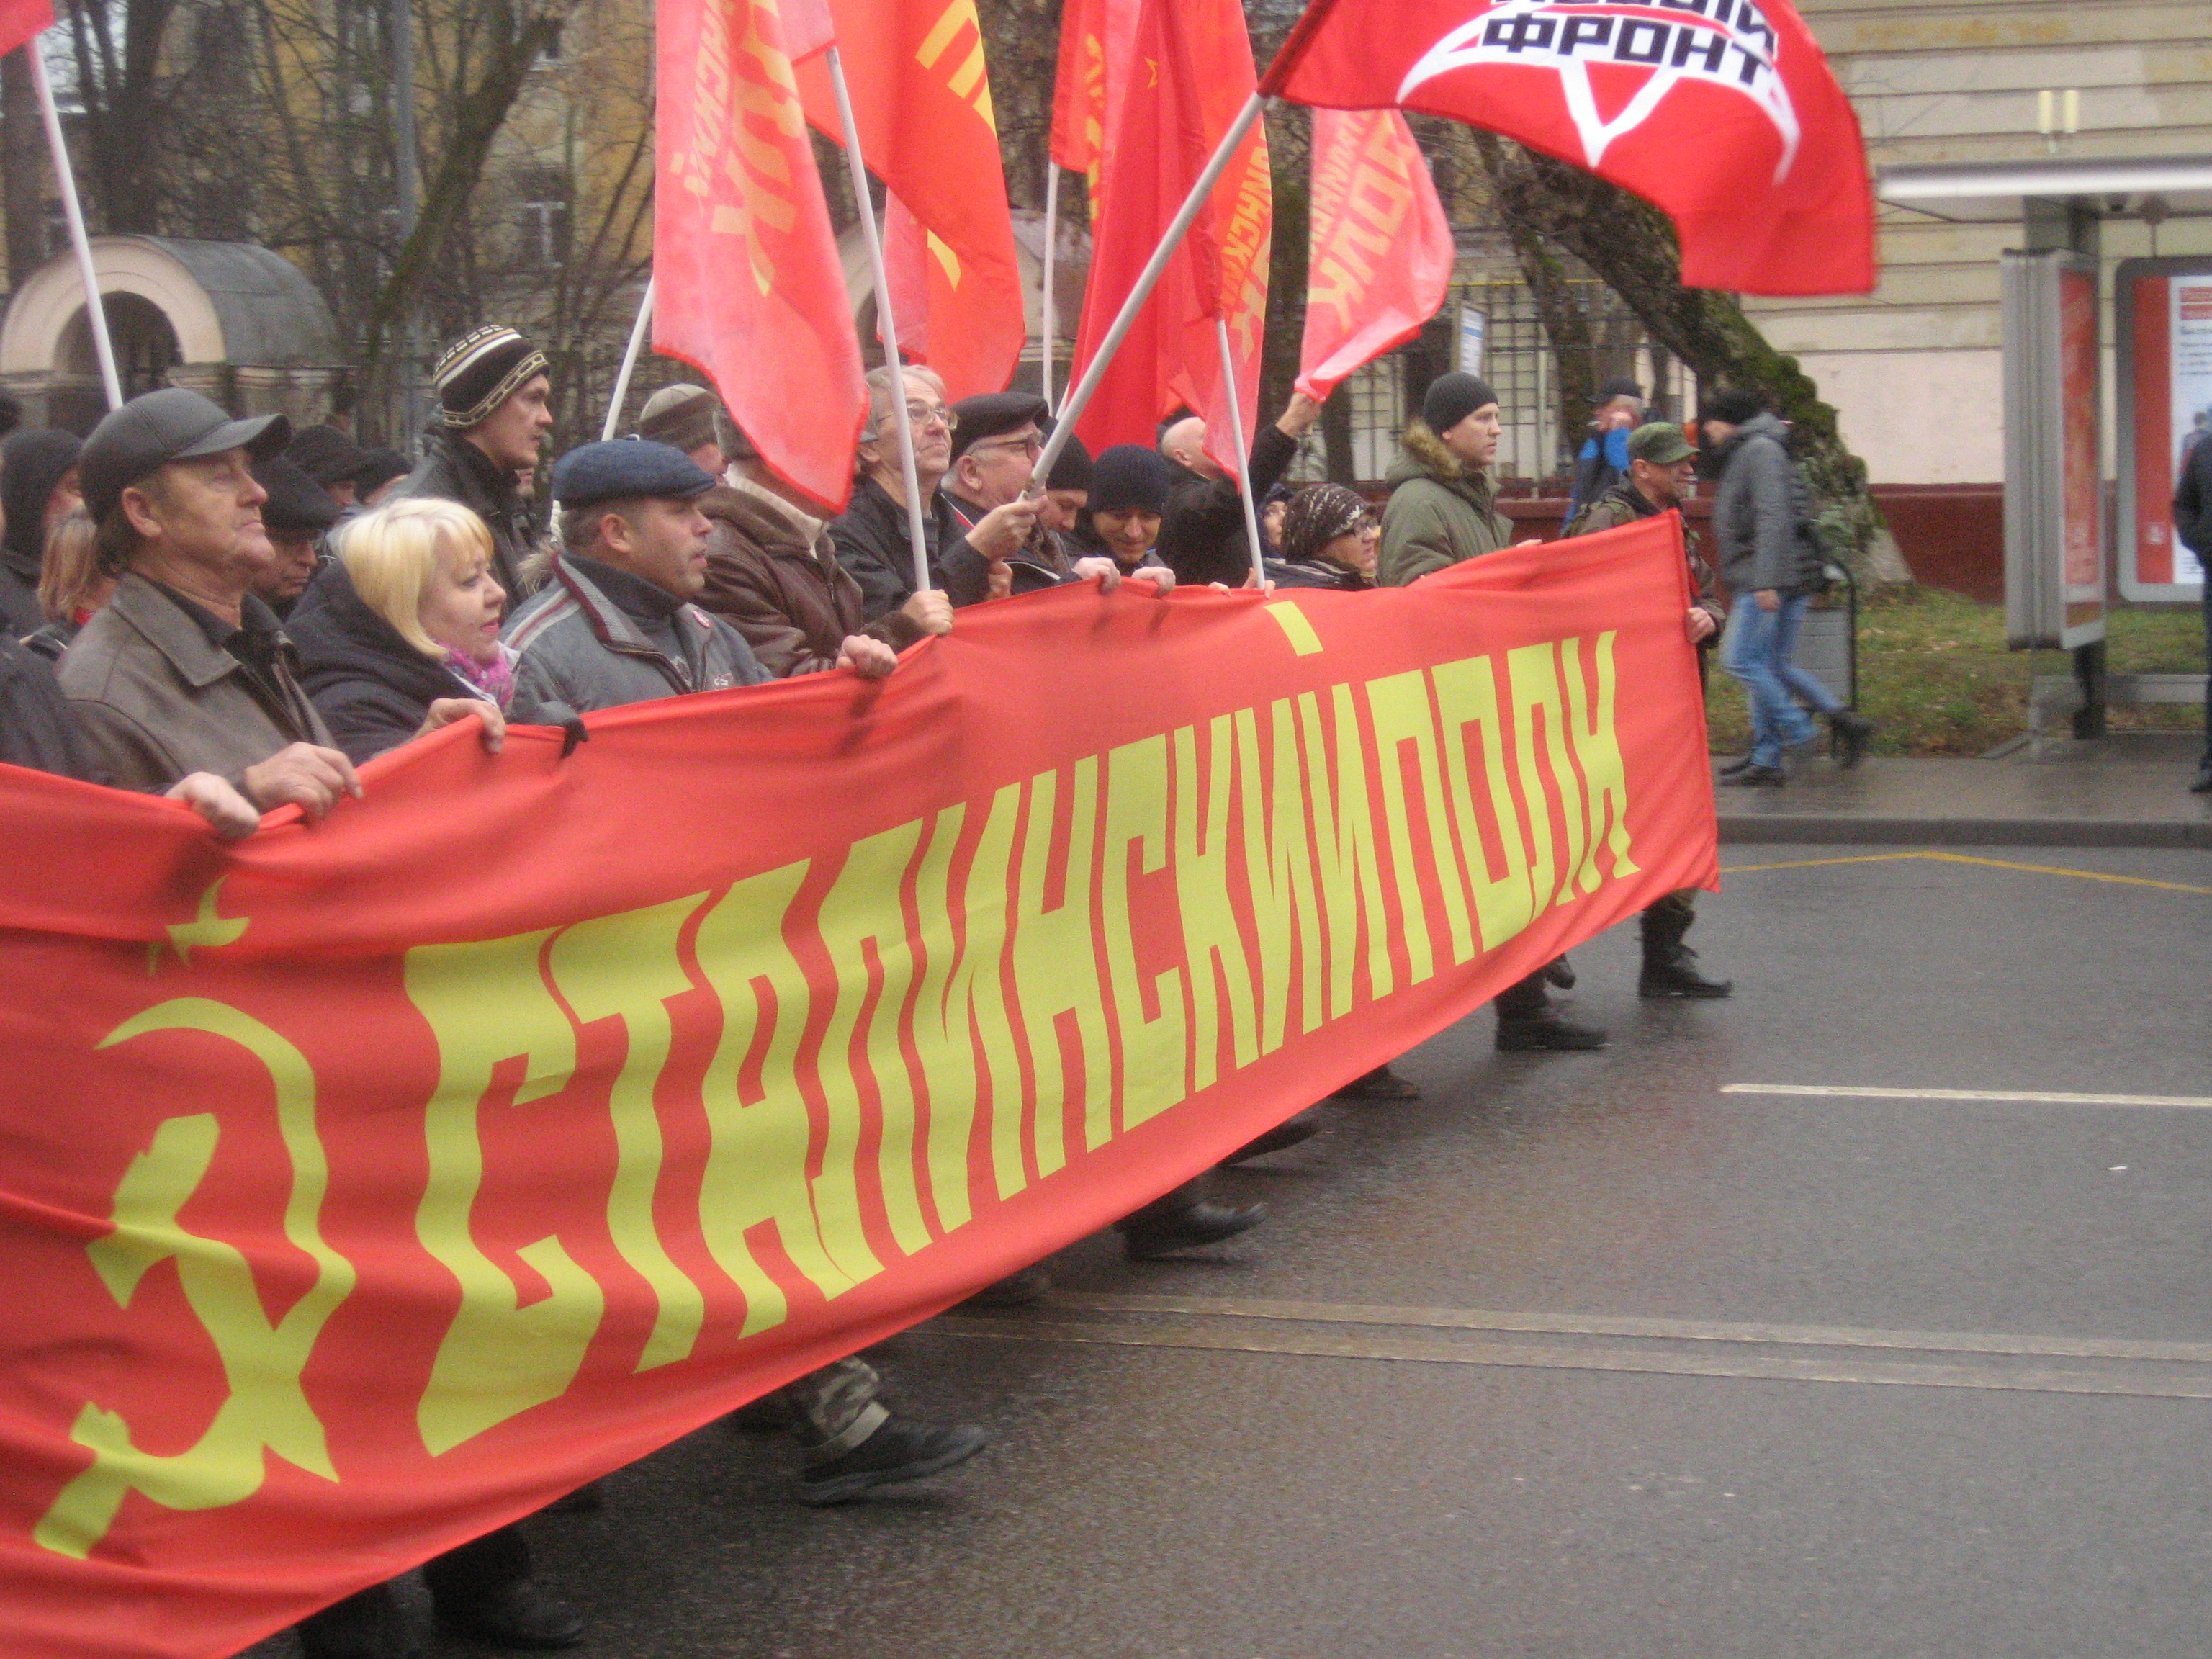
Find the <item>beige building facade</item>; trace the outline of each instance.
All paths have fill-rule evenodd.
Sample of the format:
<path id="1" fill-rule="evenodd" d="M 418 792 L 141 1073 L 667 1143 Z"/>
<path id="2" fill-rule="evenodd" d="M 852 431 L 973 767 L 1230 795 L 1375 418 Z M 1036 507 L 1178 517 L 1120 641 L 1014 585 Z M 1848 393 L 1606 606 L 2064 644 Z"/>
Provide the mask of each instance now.
<path id="1" fill-rule="evenodd" d="M 2065 157 L 2081 160 L 2212 155 L 2212 7 L 2199 0 L 1797 0 L 1858 113 L 1875 170 Z M 1776 348 L 1796 355 L 1842 414 L 1845 436 L 1880 484 L 1993 483 L 2003 477 L 1999 252 L 2030 244 L 2023 221 L 1973 222 L 1985 212 L 1881 204 L 1880 284 L 1869 297 L 1746 302 Z M 2111 270 L 2122 258 L 2212 253 L 2212 218 L 2191 198 L 2176 196 L 2159 225 L 2161 198 L 2100 198 L 2095 237 L 2105 272 L 2106 340 L 2111 341 Z M 2041 125 L 2063 127 L 2072 112 L 2077 131 L 2045 137 Z"/>

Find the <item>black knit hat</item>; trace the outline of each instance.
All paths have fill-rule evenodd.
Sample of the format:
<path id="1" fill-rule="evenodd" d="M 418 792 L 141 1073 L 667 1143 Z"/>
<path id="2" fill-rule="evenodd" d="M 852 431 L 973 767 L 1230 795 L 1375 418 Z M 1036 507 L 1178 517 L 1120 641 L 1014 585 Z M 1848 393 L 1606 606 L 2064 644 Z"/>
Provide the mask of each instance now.
<path id="1" fill-rule="evenodd" d="M 388 448 L 376 448 L 364 453 L 360 468 L 353 475 L 357 491 L 364 499 L 394 479 L 405 477 L 413 470 L 413 464 L 400 452 Z"/>
<path id="2" fill-rule="evenodd" d="M 284 455 L 317 484 L 326 487 L 331 483 L 352 481 L 367 458 L 345 434 L 328 425 L 316 424 L 297 429 Z"/>
<path id="3" fill-rule="evenodd" d="M 1699 419 L 1717 421 L 1739 426 L 1766 410 L 1768 406 L 1764 393 L 1753 388 L 1724 388 L 1712 392 L 1705 398 L 1699 412 Z"/>
<path id="4" fill-rule="evenodd" d="M 5 545 L 23 569 L 36 570 L 42 563 L 46 532 L 46 507 L 62 477 L 77 463 L 82 443 L 74 433 L 61 429 L 33 428 L 12 431 L 0 445 L 0 507 L 6 514 Z"/>
<path id="5" fill-rule="evenodd" d="M 1432 432 L 1441 436 L 1480 408 L 1498 404 L 1498 398 L 1486 382 L 1470 374 L 1455 370 L 1440 377 L 1430 386 L 1423 401 L 1422 418 Z"/>
<path id="6" fill-rule="evenodd" d="M 1090 491 L 1093 487 L 1094 466 L 1092 458 L 1079 436 L 1071 433 L 1063 449 L 1048 477 L 1046 485 L 1048 490 Z"/>
<path id="7" fill-rule="evenodd" d="M 532 343 L 510 327 L 494 324 L 477 327 L 448 346 L 434 368 L 433 378 L 439 392 L 443 425 L 463 430 L 485 421 L 518 389 L 548 369 L 547 359 Z"/>
<path id="8" fill-rule="evenodd" d="M 1091 489 L 1085 508 L 1091 513 L 1135 510 L 1164 514 L 1170 487 L 1168 464 L 1153 448 L 1136 445 L 1116 445 L 1103 452 L 1093 463 Z"/>

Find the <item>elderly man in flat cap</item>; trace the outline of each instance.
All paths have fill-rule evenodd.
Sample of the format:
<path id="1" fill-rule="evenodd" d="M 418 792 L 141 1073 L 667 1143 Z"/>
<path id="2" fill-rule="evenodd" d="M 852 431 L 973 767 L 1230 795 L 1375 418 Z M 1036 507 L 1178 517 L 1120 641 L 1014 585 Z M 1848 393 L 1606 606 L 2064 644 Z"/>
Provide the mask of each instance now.
<path id="1" fill-rule="evenodd" d="M 342 517 L 342 505 L 286 453 L 254 465 L 252 476 L 267 494 L 262 507 L 262 520 L 275 556 L 256 579 L 251 590 L 281 619 L 285 618 L 315 574 L 323 556 L 323 538 Z"/>
<path id="2" fill-rule="evenodd" d="M 495 578 L 511 597 L 526 594 L 534 585 L 524 579 L 524 566 L 533 550 L 535 531 L 532 510 L 519 491 L 519 476 L 538 467 L 544 440 L 553 424 L 547 361 L 542 352 L 516 331 L 501 325 L 484 325 L 447 346 L 433 370 L 441 404 L 436 426 L 426 438 L 422 460 L 386 499 L 423 497 L 456 501 L 478 514 L 493 533 Z"/>

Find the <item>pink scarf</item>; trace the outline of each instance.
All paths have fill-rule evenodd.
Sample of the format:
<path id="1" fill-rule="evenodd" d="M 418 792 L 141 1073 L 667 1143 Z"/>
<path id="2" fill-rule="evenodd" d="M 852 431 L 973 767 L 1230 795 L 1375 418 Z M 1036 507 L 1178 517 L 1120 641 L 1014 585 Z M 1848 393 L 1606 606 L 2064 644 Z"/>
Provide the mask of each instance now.
<path id="1" fill-rule="evenodd" d="M 480 664 L 459 652 L 448 653 L 447 665 L 454 673 L 495 702 L 503 713 L 509 708 L 514 691 L 513 652 L 502 643 L 491 662 Z"/>

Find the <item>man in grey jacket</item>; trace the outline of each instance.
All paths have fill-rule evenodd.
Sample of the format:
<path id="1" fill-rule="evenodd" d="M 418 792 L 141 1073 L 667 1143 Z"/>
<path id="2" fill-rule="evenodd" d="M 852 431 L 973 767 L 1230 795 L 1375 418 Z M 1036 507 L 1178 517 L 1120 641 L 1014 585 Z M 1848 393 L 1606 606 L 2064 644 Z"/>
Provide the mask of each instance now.
<path id="1" fill-rule="evenodd" d="M 1723 782 L 1742 787 L 1779 786 L 1787 781 L 1782 764 L 1785 750 L 1810 740 L 1818 731 L 1797 696 L 1827 717 L 1842 744 L 1841 765 L 1856 765 L 1874 728 L 1872 721 L 1843 706 L 1820 680 L 1794 665 L 1795 641 L 1805 611 L 1823 582 L 1824 559 L 1811 530 L 1808 491 L 1788 451 L 1788 427 L 1767 409 L 1762 394 L 1748 390 L 1725 390 L 1710 398 L 1700 418 L 1707 442 L 1713 447 L 1723 469 L 1712 512 L 1722 579 L 1730 591 L 1730 611 L 1721 649 L 1722 667 L 1745 686 L 1751 705 L 1753 746 L 1746 759 L 1723 771 Z"/>

